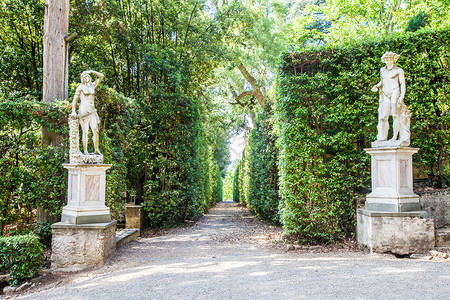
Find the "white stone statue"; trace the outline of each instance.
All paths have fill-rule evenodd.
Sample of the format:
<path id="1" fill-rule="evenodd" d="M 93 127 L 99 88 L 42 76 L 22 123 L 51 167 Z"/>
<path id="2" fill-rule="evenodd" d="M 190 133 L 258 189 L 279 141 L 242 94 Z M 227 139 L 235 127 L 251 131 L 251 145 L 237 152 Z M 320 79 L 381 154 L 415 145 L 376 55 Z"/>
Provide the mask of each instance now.
<path id="1" fill-rule="evenodd" d="M 72 103 L 72 112 L 69 119 L 70 133 L 70 149 L 71 163 L 78 163 L 82 162 L 87 163 L 102 163 L 102 156 L 99 150 L 99 129 L 100 119 L 94 104 L 95 94 L 95 89 L 105 76 L 98 72 L 90 70 L 82 72 L 81 77 L 81 83 L 76 90 Z M 90 154 L 88 152 L 88 141 L 89 129 L 91 129 L 94 148 L 94 153 Z M 82 129 L 82 139 L 84 154 L 83 156 L 79 150 L 78 122 Z M 98 77 L 93 83 L 90 74 L 96 75 Z M 78 108 L 78 115 L 76 112 L 77 100 L 80 99 L 80 104 Z"/>
<path id="2" fill-rule="evenodd" d="M 380 70 L 381 76 L 381 81 L 370 90 L 375 92 L 379 91 L 378 125 L 377 128 L 378 132 L 376 142 L 372 142 L 372 147 L 405 147 L 410 145 L 410 112 L 404 103 L 404 99 L 406 91 L 406 87 L 404 73 L 403 69 L 399 68 L 396 63 L 400 55 L 392 52 L 387 52 L 381 57 L 382 62 L 387 65 Z M 392 138 L 388 140 L 389 126 L 389 116 L 391 115 L 393 119 L 393 134 Z"/>

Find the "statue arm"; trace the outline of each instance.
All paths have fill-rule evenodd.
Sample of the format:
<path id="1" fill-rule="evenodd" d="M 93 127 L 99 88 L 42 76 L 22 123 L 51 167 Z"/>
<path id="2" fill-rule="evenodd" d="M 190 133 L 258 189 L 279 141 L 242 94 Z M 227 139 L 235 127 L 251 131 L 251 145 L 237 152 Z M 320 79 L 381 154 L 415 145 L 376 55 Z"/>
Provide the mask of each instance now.
<path id="1" fill-rule="evenodd" d="M 96 88 L 99 84 L 100 84 L 104 77 L 104 75 L 102 73 L 91 70 L 88 72 L 91 73 L 97 76 L 99 78 L 94 81 L 94 84 Z"/>
<path id="2" fill-rule="evenodd" d="M 380 82 L 376 84 L 376 85 L 372 87 L 371 91 L 376 92 L 382 87 L 382 81 L 380 78 Z M 381 68 L 380 70 L 380 74 L 382 78 L 383 69 L 385 68 Z"/>
<path id="3" fill-rule="evenodd" d="M 379 83 L 372 87 L 371 91 L 375 92 L 379 90 L 382 86 L 382 82 L 380 81 Z"/>

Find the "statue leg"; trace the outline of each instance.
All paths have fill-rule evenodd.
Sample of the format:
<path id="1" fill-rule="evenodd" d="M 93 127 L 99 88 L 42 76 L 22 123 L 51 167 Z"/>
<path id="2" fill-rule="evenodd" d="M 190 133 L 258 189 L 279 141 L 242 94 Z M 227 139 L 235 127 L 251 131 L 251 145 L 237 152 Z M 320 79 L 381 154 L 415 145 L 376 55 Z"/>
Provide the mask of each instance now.
<path id="1" fill-rule="evenodd" d="M 85 120 L 80 120 L 80 124 L 82 129 L 82 139 L 84 154 L 87 155 L 88 153 L 88 140 L 89 126 Z"/>
<path id="2" fill-rule="evenodd" d="M 94 150 L 96 154 L 101 154 L 99 150 L 99 130 L 98 121 L 98 117 L 96 118 L 92 118 L 90 121 L 90 127 L 92 131 L 93 135 L 93 138 Z"/>
<path id="3" fill-rule="evenodd" d="M 391 140 L 397 140 L 400 128 L 400 108 L 397 107 L 398 104 L 399 92 L 397 91 L 393 93 L 391 103 L 391 111 L 393 119 L 393 136 Z"/>
<path id="4" fill-rule="evenodd" d="M 398 114 L 394 115 L 393 116 L 393 135 L 392 140 L 397 140 L 398 134 L 399 134 L 400 126 L 400 119 Z"/>
<path id="5" fill-rule="evenodd" d="M 383 98 L 380 104 L 379 112 L 379 116 L 377 129 L 378 131 L 377 140 L 379 141 L 383 141 L 387 140 L 389 128 L 389 106 L 387 101 L 388 99 Z"/>

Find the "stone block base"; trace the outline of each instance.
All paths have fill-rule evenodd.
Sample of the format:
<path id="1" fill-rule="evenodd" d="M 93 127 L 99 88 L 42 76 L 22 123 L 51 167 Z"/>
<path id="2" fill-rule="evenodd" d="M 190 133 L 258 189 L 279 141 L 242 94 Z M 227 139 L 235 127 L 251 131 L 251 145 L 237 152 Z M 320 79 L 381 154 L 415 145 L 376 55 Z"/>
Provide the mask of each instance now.
<path id="1" fill-rule="evenodd" d="M 358 209 L 357 214 L 357 239 L 361 248 L 366 248 L 373 252 L 381 253 L 390 252 L 400 255 L 406 255 L 416 253 L 424 253 L 434 248 L 435 244 L 435 232 L 433 220 L 427 218 L 426 212 L 421 211 L 417 212 L 411 212 L 395 213 L 371 211 L 363 209 Z"/>
<path id="2" fill-rule="evenodd" d="M 144 219 L 142 206 L 140 205 L 127 205 L 126 208 L 125 216 L 126 224 L 126 229 L 138 229 L 142 231 L 143 227 L 143 223 Z"/>
<path id="3" fill-rule="evenodd" d="M 52 225 L 52 230 L 53 234 L 52 241 L 52 249 L 51 264 L 52 268 L 61 271 L 74 271 L 103 264 L 108 257 L 116 249 L 116 242 L 115 238 L 117 221 L 112 221 L 108 223 L 86 224 L 78 225 L 59 222 Z"/>
<path id="4" fill-rule="evenodd" d="M 450 226 L 448 227 L 441 228 L 436 230 L 436 247 L 450 247 Z"/>

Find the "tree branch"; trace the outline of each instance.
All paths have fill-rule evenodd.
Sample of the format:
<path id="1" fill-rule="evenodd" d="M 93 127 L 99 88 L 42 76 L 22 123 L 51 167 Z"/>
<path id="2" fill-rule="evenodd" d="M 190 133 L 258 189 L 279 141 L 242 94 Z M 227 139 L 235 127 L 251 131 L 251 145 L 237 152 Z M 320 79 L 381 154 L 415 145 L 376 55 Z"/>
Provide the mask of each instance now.
<path id="1" fill-rule="evenodd" d="M 244 65 L 240 62 L 238 66 L 239 69 L 241 73 L 250 84 L 251 85 L 253 89 L 252 93 L 258 101 L 261 107 L 264 108 L 265 105 L 264 100 L 264 96 L 260 88 L 255 79 L 247 70 Z"/>

